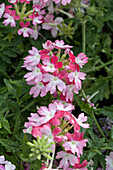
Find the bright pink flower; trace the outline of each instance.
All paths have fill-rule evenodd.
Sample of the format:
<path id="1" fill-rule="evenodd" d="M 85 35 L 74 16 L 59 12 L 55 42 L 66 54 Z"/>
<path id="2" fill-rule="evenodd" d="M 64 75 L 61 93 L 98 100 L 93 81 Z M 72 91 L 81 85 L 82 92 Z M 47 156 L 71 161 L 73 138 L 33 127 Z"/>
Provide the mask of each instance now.
<path id="1" fill-rule="evenodd" d="M 56 76 L 54 76 L 48 73 L 44 74 L 43 75 L 43 82 L 48 82 L 48 84 L 46 86 L 46 92 L 50 91 L 51 95 L 52 94 L 56 91 L 56 87 L 57 87 L 59 91 L 64 91 L 62 90 L 66 88 L 66 87 L 65 83 L 60 79 Z"/>
<path id="2" fill-rule="evenodd" d="M 44 44 L 42 44 L 43 48 L 49 51 L 54 49 L 54 43 L 50 42 L 52 41 L 46 40 L 48 41 Z"/>
<path id="3" fill-rule="evenodd" d="M 11 14 L 12 12 L 13 11 L 8 8 L 12 8 L 12 5 L 7 5 L 5 8 L 5 13 Z"/>
<path id="4" fill-rule="evenodd" d="M 37 14 L 33 13 L 31 14 L 33 15 L 29 15 L 29 18 L 33 20 L 33 23 L 34 25 L 39 24 L 43 22 L 42 20 L 43 16 L 42 15 L 38 15 L 38 12 Z"/>
<path id="5" fill-rule="evenodd" d="M 88 169 L 84 167 L 86 167 L 88 163 L 87 160 L 84 160 L 80 165 L 80 159 L 78 157 L 78 163 L 77 164 L 75 163 L 76 164 L 72 167 L 75 169 L 86 170 Z"/>
<path id="6" fill-rule="evenodd" d="M 24 2 L 28 4 L 30 4 L 30 1 L 32 0 L 18 0 L 22 3 L 24 3 Z"/>
<path id="7" fill-rule="evenodd" d="M 62 40 L 56 40 L 55 43 L 55 48 L 62 49 L 73 48 L 73 46 L 68 45 L 64 45 L 64 41 Z"/>
<path id="8" fill-rule="evenodd" d="M 75 64 L 74 63 L 70 63 L 70 65 L 69 65 L 71 70 L 74 71 L 68 74 L 69 81 L 74 83 L 77 89 L 78 88 L 80 91 L 81 87 L 81 80 L 84 80 L 86 75 L 85 73 L 79 71 L 79 67 Z"/>
<path id="9" fill-rule="evenodd" d="M 61 152 L 57 152 L 56 160 L 57 159 L 63 158 L 61 159 L 63 160 L 61 160 L 59 165 L 58 168 L 63 168 L 63 170 L 67 170 L 71 164 L 73 166 L 76 164 L 74 163 L 78 163 L 78 160 L 76 156 L 70 153 L 65 152 L 63 151 L 59 151 Z"/>
<path id="10" fill-rule="evenodd" d="M 0 6 L 0 18 L 1 18 L 5 10 L 5 3 L 2 3 Z"/>
<path id="11" fill-rule="evenodd" d="M 24 24 L 23 20 L 21 23 L 20 21 L 20 25 L 22 28 L 18 30 L 18 34 L 21 35 L 23 33 L 24 38 L 25 37 L 29 37 L 30 36 L 28 35 L 33 33 L 33 30 L 30 28 L 27 27 L 30 25 L 30 22 L 28 21 Z"/>
<path id="12" fill-rule="evenodd" d="M 70 141 L 65 142 L 62 146 L 64 147 L 66 151 L 70 151 L 74 154 L 77 153 L 77 156 L 80 157 L 80 153 L 82 156 L 83 152 L 83 147 L 86 146 L 86 142 L 89 141 L 87 139 L 83 139 L 83 133 L 76 132 L 75 131 L 73 135 L 70 134 L 69 139 Z M 71 139 L 70 137 L 71 135 Z"/>
<path id="13" fill-rule="evenodd" d="M 26 69 L 31 70 L 33 70 L 34 66 L 38 65 L 40 61 L 41 56 L 40 55 L 38 49 L 34 47 L 33 46 L 31 51 L 30 49 L 29 52 L 30 55 L 24 58 L 25 62 L 24 60 L 24 66 L 21 67 L 26 67 Z"/>
<path id="14" fill-rule="evenodd" d="M 69 56 L 70 56 L 69 59 L 73 62 L 77 64 L 82 68 L 83 64 L 84 66 L 88 61 L 88 57 L 85 57 L 87 56 L 83 53 L 79 53 L 77 57 L 75 57 L 70 51 Z"/>
<path id="15" fill-rule="evenodd" d="M 58 61 L 58 57 L 54 55 L 53 55 L 50 62 L 50 59 L 46 58 L 48 59 L 43 60 L 44 67 L 43 65 L 42 68 L 47 72 L 51 72 L 52 73 L 56 71 L 57 69 L 62 67 L 63 65 L 63 63 L 61 62 L 56 62 Z"/>
<path id="16" fill-rule="evenodd" d="M 42 7 L 40 5 L 36 4 L 37 5 L 33 5 L 33 11 L 38 13 L 38 15 L 42 15 L 46 13 L 45 10 L 41 10 Z"/>

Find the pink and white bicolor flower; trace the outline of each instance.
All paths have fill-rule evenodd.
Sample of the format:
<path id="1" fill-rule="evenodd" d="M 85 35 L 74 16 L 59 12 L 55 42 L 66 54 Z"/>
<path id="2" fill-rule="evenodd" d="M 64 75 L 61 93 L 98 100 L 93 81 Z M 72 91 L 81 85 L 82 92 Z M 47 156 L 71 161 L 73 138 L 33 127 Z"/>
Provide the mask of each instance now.
<path id="1" fill-rule="evenodd" d="M 24 58 L 25 62 L 24 60 L 24 65 L 21 67 L 26 67 L 27 70 L 31 70 L 32 71 L 34 67 L 34 66 L 38 65 L 40 61 L 40 57 L 41 57 L 37 48 L 33 47 L 32 46 L 32 50 L 29 50 L 29 54 L 32 54 Z"/>
<path id="2" fill-rule="evenodd" d="M 30 36 L 28 35 L 33 33 L 33 29 L 27 27 L 30 25 L 30 22 L 28 21 L 24 24 L 23 20 L 21 23 L 20 21 L 20 25 L 22 28 L 18 30 L 18 34 L 21 35 L 22 33 L 24 37 L 28 37 Z"/>
<path id="3" fill-rule="evenodd" d="M 46 74 L 43 74 L 43 82 L 49 82 L 46 86 L 46 92 L 50 91 L 51 95 L 52 94 L 56 91 L 56 86 L 58 89 L 58 90 L 62 92 L 64 88 L 65 90 L 66 86 L 64 82 L 56 76 L 54 76 L 48 73 L 44 73 Z"/>
<path id="4" fill-rule="evenodd" d="M 29 15 L 29 18 L 33 20 L 33 25 L 40 24 L 44 21 L 42 21 L 43 16 L 41 15 L 36 14 L 32 13 L 32 15 Z"/>
<path id="5" fill-rule="evenodd" d="M 54 49 L 55 46 L 54 43 L 53 44 L 50 40 L 46 40 L 48 41 L 44 44 L 42 44 L 43 48 L 49 51 Z"/>
<path id="6" fill-rule="evenodd" d="M 56 62 L 58 61 L 58 57 L 54 55 L 53 55 L 51 59 L 51 62 L 49 57 L 49 59 L 47 58 L 46 57 L 43 61 L 44 66 L 41 67 L 47 72 L 51 72 L 52 73 L 56 71 L 57 69 L 62 67 L 63 65 L 63 63 L 61 62 Z"/>
<path id="7" fill-rule="evenodd" d="M 84 128 L 89 128 L 89 124 L 87 123 L 82 123 L 87 121 L 87 116 L 84 116 L 84 113 L 80 113 L 82 114 L 79 114 L 78 119 L 73 115 L 74 118 L 79 125 Z"/>
<path id="8" fill-rule="evenodd" d="M 34 85 L 36 86 L 31 87 L 29 94 L 32 95 L 32 93 L 34 98 L 38 96 L 40 94 L 41 97 L 45 96 L 47 94 L 46 89 L 46 88 L 42 82 L 38 82 Z M 40 93 L 41 91 L 41 95 Z"/>
<path id="9" fill-rule="evenodd" d="M 64 45 L 64 41 L 62 40 L 56 40 L 55 43 L 55 48 L 61 49 L 65 49 L 72 48 L 74 47 L 69 45 Z"/>
<path id="10" fill-rule="evenodd" d="M 68 77 L 70 82 L 74 82 L 74 83 L 77 89 L 78 88 L 80 91 L 81 87 L 81 80 L 84 80 L 86 75 L 85 73 L 81 72 L 80 71 L 79 66 L 77 64 L 71 63 L 69 64 L 71 71 L 72 69 L 72 72 L 68 74 Z"/>
<path id="11" fill-rule="evenodd" d="M 61 152 L 57 152 L 56 160 L 57 159 L 63 158 L 61 159 L 63 160 L 61 160 L 59 165 L 58 168 L 63 168 L 63 170 L 67 170 L 71 164 L 73 166 L 76 164 L 74 163 L 78 163 L 78 160 L 76 156 L 70 153 L 65 152 L 63 151 L 59 151 Z"/>
<path id="12" fill-rule="evenodd" d="M 16 27 L 16 23 L 15 20 L 19 20 L 20 18 L 20 16 L 18 15 L 16 15 L 16 11 L 14 9 L 11 13 L 11 14 L 6 13 L 4 14 L 4 18 L 7 18 L 3 21 L 3 25 L 4 23 L 6 27 L 10 22 L 11 27 Z"/>
<path id="13" fill-rule="evenodd" d="M 73 62 L 77 64 L 82 68 L 83 64 L 84 66 L 88 61 L 88 57 L 85 57 L 87 56 L 83 53 L 79 53 L 77 57 L 75 57 L 70 51 L 69 53 L 69 57 L 70 55 L 69 59 Z"/>
<path id="14" fill-rule="evenodd" d="M 0 18 L 1 18 L 5 10 L 5 3 L 2 3 L 0 6 Z"/>

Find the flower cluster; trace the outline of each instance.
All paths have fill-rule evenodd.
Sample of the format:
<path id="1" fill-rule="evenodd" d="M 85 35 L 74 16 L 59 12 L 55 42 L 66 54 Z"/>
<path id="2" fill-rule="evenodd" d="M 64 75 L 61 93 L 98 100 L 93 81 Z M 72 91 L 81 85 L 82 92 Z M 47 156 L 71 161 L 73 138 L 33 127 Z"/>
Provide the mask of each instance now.
<path id="1" fill-rule="evenodd" d="M 9 161 L 5 161 L 5 160 L 4 156 L 0 156 L 0 170 L 15 170 L 16 169 L 15 165 L 14 165 L 10 162 Z"/>
<path id="2" fill-rule="evenodd" d="M 81 113 L 77 118 L 71 113 L 73 108 L 75 107 L 71 104 L 66 103 L 64 104 L 63 105 L 62 101 L 57 100 L 52 102 L 54 103 L 50 103 L 48 108 L 44 106 L 40 107 L 41 108 L 37 107 L 37 113 L 31 113 L 31 117 L 28 117 L 29 122 L 26 122 L 25 125 L 26 129 L 24 129 L 24 133 L 28 133 L 32 134 L 37 139 L 37 135 L 41 138 L 44 134 L 46 139 L 47 137 L 48 139 L 48 143 L 54 142 L 54 143 L 50 148 L 54 153 L 55 147 L 55 143 L 65 149 L 64 150 L 57 153 L 56 159 L 58 159 L 62 158 L 58 167 L 58 168 L 62 168 L 65 170 L 70 167 L 70 164 L 75 169 L 80 167 L 82 168 L 86 166 L 88 164 L 86 160 L 80 165 L 80 157 L 83 153 L 83 147 L 85 147 L 88 140 L 83 138 L 84 133 L 80 133 L 80 127 L 86 128 L 90 128 L 88 123 L 83 123 L 87 121 L 87 116 L 84 116 L 84 113 Z M 72 129 L 73 127 L 73 134 L 69 133 L 68 131 Z"/>
<path id="3" fill-rule="evenodd" d="M 81 67 L 86 63 L 88 59 L 84 53 L 80 53 L 76 58 L 69 49 L 72 48 L 72 46 L 66 45 L 65 46 L 63 40 L 60 41 L 56 39 L 55 44 L 48 40 L 43 46 L 44 49 L 39 51 L 37 48 L 33 47 L 32 46 L 32 50 L 29 50 L 29 54 L 31 54 L 24 58 L 24 63 L 23 67 L 27 67 L 25 68 L 30 71 L 24 77 L 29 85 L 35 85 L 31 88 L 30 93 L 30 95 L 33 94 L 33 97 L 37 97 L 40 94 L 41 97 L 45 96 L 49 90 L 51 94 L 53 94 L 57 92 L 60 94 L 61 99 L 67 102 L 69 102 L 73 100 L 73 93 L 79 94 L 78 93 L 78 92 L 81 88 L 82 81 L 80 80 L 84 80 L 86 74 L 80 71 L 80 67 Z M 68 60 L 64 60 L 68 52 Z M 63 49 L 65 50 L 63 54 Z M 51 51 L 54 50 L 54 52 Z"/>
<path id="4" fill-rule="evenodd" d="M 29 71 L 24 77 L 29 85 L 34 85 L 30 90 L 29 94 L 33 94 L 33 97 L 41 96 L 41 97 L 45 96 L 49 92 L 53 95 L 58 97 L 62 100 L 55 100 L 50 103 L 48 107 L 44 106 L 40 107 L 41 108 L 37 107 L 37 113 L 31 113 L 31 117 L 28 117 L 29 122 L 25 122 L 25 126 L 24 133 L 30 133 L 33 137 L 37 138 L 37 136 L 41 138 L 44 137 L 48 143 L 52 143 L 51 147 L 49 148 L 54 154 L 55 150 L 55 146 L 58 145 L 63 148 L 63 151 L 58 152 L 56 156 L 56 160 L 62 158 L 59 164 L 58 168 L 62 168 L 65 170 L 74 168 L 74 169 L 78 168 L 82 168 L 86 169 L 87 162 L 85 159 L 80 165 L 80 157 L 83 153 L 83 147 L 85 147 L 88 140 L 83 138 L 84 133 L 80 133 L 80 127 L 85 128 L 89 128 L 89 123 L 83 123 L 87 121 L 87 116 L 84 116 L 84 113 L 79 114 L 78 119 L 72 114 L 72 110 L 74 110 L 74 107 L 72 103 L 73 99 L 74 93 L 78 94 L 78 92 L 81 88 L 82 82 L 81 80 L 84 80 L 86 74 L 79 70 L 88 62 L 88 59 L 84 53 L 80 53 L 76 58 L 71 50 L 72 46 L 65 45 L 63 40 L 56 40 L 54 43 L 48 40 L 43 46 L 44 49 L 40 50 L 32 46 L 32 50 L 29 50 L 29 55 L 24 58 L 24 65 L 21 67 L 25 67 Z M 70 133 L 70 130 L 73 130 L 73 133 Z M 29 144 L 32 146 L 35 144 Z"/>

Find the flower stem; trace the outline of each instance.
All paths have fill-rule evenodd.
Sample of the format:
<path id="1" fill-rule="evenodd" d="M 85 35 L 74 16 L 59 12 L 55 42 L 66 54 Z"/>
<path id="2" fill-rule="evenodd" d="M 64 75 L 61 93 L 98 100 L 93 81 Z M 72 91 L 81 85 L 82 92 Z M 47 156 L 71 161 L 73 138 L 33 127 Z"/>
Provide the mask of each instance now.
<path id="1" fill-rule="evenodd" d="M 86 71 L 86 73 L 93 71 L 98 70 L 108 65 L 113 63 L 113 60 L 111 60 L 107 62 L 102 64 L 103 65 L 98 66 Z"/>
<path id="2" fill-rule="evenodd" d="M 56 8 L 56 11 L 60 12 L 66 15 L 70 18 L 72 18 L 74 17 L 70 14 L 61 9 Z"/>
<path id="3" fill-rule="evenodd" d="M 93 112 L 92 113 L 92 117 L 93 117 L 96 124 L 98 128 L 98 129 L 103 137 L 104 137 L 107 142 L 108 140 L 102 130 L 95 116 Z"/>
<path id="4" fill-rule="evenodd" d="M 82 49 L 83 53 L 85 53 L 86 47 L 86 34 L 85 25 L 86 21 L 83 21 L 82 24 Z"/>
<path id="5" fill-rule="evenodd" d="M 35 98 L 34 100 L 21 110 L 20 113 L 24 112 L 26 110 L 33 105 L 36 101 Z"/>
<path id="6" fill-rule="evenodd" d="M 54 150 L 50 164 L 48 168 L 48 170 L 50 170 L 52 167 L 55 154 L 55 147 Z M 55 146 L 56 148 L 56 143 Z"/>

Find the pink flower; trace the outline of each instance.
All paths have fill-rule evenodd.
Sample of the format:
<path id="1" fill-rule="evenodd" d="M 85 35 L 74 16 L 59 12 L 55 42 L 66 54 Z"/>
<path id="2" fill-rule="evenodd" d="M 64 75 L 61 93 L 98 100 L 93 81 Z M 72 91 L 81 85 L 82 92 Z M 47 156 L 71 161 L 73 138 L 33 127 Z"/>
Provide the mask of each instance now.
<path id="1" fill-rule="evenodd" d="M 50 42 L 52 41 L 46 40 L 48 41 L 44 44 L 42 44 L 43 48 L 49 51 L 54 49 L 54 43 Z"/>
<path id="2" fill-rule="evenodd" d="M 72 1 L 70 0 L 53 0 L 57 5 L 60 1 L 62 4 L 62 5 L 66 5 L 68 2 L 68 4 Z"/>
<path id="3" fill-rule="evenodd" d="M 72 103 L 67 103 L 60 100 L 54 100 L 53 103 L 55 103 L 57 107 L 57 110 L 67 111 L 68 112 L 72 112 L 73 109 L 74 111 L 74 105 L 70 104 Z"/>
<path id="4" fill-rule="evenodd" d="M 16 23 L 15 20 L 19 20 L 20 18 L 20 16 L 18 15 L 16 15 L 16 11 L 14 10 L 10 13 L 12 14 L 5 13 L 4 16 L 6 18 L 3 22 L 3 25 L 4 23 L 6 27 L 10 22 L 11 27 L 16 27 Z"/>
<path id="5" fill-rule="evenodd" d="M 56 87 L 57 87 L 59 91 L 64 91 L 62 90 L 66 88 L 66 87 L 65 83 L 60 79 L 59 80 L 58 76 L 54 76 L 48 73 L 44 73 L 46 74 L 43 74 L 43 82 L 49 82 L 46 86 L 46 92 L 50 91 L 51 95 L 52 94 L 56 91 Z"/>
<path id="6" fill-rule="evenodd" d="M 106 156 L 105 161 L 106 159 L 106 170 L 112 170 L 113 168 L 113 151 L 112 153 L 111 151 L 109 156 Z"/>
<path id="7" fill-rule="evenodd" d="M 72 84 L 69 85 L 68 84 L 64 90 L 63 89 L 62 95 L 66 97 L 66 98 L 67 103 L 70 99 L 71 102 L 73 99 L 73 92 L 77 94 L 78 94 L 78 90 L 80 89 L 76 89 L 78 88 L 74 85 Z"/>
<path id="8" fill-rule="evenodd" d="M 20 1 L 18 0 L 7 0 L 11 3 L 15 4 Z"/>
<path id="9" fill-rule="evenodd" d="M 80 91 L 81 87 L 81 80 L 84 80 L 86 75 L 86 74 L 82 72 L 81 73 L 79 68 L 76 64 L 75 66 L 74 63 L 70 63 L 70 65 L 69 65 L 71 70 L 74 71 L 68 74 L 69 81 L 74 83 L 77 89 L 78 88 Z"/>
<path id="10" fill-rule="evenodd" d="M 18 30 L 18 34 L 21 35 L 23 33 L 24 38 L 25 37 L 29 37 L 30 36 L 28 35 L 33 33 L 33 30 L 30 28 L 27 27 L 30 25 L 30 22 L 28 21 L 24 24 L 23 20 L 21 23 L 20 21 L 20 25 L 22 28 Z"/>
<path id="11" fill-rule="evenodd" d="M 32 13 L 32 15 L 29 15 L 29 18 L 33 20 L 33 23 L 34 25 L 42 23 L 42 20 L 43 16 L 42 15 L 38 15 L 38 13 L 36 14 Z"/>
<path id="12" fill-rule="evenodd" d="M 24 3 L 24 2 L 28 4 L 30 4 L 30 1 L 32 0 L 18 0 L 22 3 Z"/>
<path id="13" fill-rule="evenodd" d="M 42 82 L 37 82 L 35 86 L 31 87 L 29 94 L 32 95 L 32 93 L 34 98 L 38 96 L 40 94 L 41 97 L 45 96 L 47 93 L 46 88 Z M 40 93 L 41 91 L 41 95 Z"/>
<path id="14" fill-rule="evenodd" d="M 4 166 L 0 165 L 0 169 L 3 170 L 15 170 L 16 169 L 15 165 L 14 165 L 10 162 L 9 161 L 5 161 L 5 160 L 4 156 L 0 156 L 0 164 L 5 164 L 5 169 Z"/>
<path id="15" fill-rule="evenodd" d="M 59 165 L 58 168 L 63 168 L 63 170 L 67 170 L 70 165 L 74 166 L 76 162 L 77 164 L 78 162 L 78 160 L 76 156 L 70 153 L 65 152 L 63 151 L 59 151 L 61 152 L 57 152 L 56 160 L 57 159 L 63 158 L 61 159 L 63 160 L 61 160 Z"/>
<path id="16" fill-rule="evenodd" d="M 0 6 L 0 18 L 1 18 L 5 10 L 5 3 L 2 3 Z"/>
<path id="17" fill-rule="evenodd" d="M 64 41 L 62 40 L 56 40 L 55 43 L 55 48 L 62 49 L 74 48 L 72 47 L 74 46 L 64 45 Z"/>
<path id="18" fill-rule="evenodd" d="M 33 70 L 34 66 L 38 65 L 40 61 L 41 55 L 39 53 L 38 49 L 34 47 L 33 46 L 31 51 L 30 49 L 29 52 L 30 55 L 24 58 L 25 62 L 24 60 L 24 66 L 21 67 L 26 67 L 26 69 L 31 70 Z"/>
<path id="19" fill-rule="evenodd" d="M 78 54 L 78 56 L 76 58 L 70 51 L 69 56 L 70 56 L 69 59 L 73 62 L 77 64 L 82 68 L 82 66 L 86 64 L 88 61 L 88 57 L 85 57 L 87 56 L 83 53 Z"/>
<path id="20" fill-rule="evenodd" d="M 87 116 L 84 116 L 84 113 L 80 113 L 82 114 L 79 114 L 78 119 L 74 116 L 74 118 L 79 125 L 84 128 L 89 128 L 89 124 L 87 123 L 84 124 L 83 122 L 87 121 Z"/>
<path id="21" fill-rule="evenodd" d="M 86 146 L 86 142 L 89 140 L 85 139 L 81 139 L 83 138 L 83 133 L 76 132 L 75 131 L 73 135 L 71 134 L 69 135 L 69 139 L 70 141 L 65 142 L 62 146 L 64 147 L 66 151 L 70 151 L 74 154 L 77 153 L 77 156 L 80 157 L 80 154 L 83 154 L 83 147 Z"/>
<path id="22" fill-rule="evenodd" d="M 46 58 L 48 59 L 43 60 L 44 67 L 43 65 L 42 68 L 47 72 L 51 72 L 52 73 L 56 71 L 57 69 L 62 67 L 63 65 L 63 63 L 61 62 L 56 62 L 58 61 L 58 57 L 54 55 L 53 55 L 50 62 L 50 59 Z"/>
<path id="23" fill-rule="evenodd" d="M 77 164 L 75 163 L 76 164 L 72 167 L 75 169 L 86 170 L 88 169 L 84 167 L 86 167 L 88 163 L 87 160 L 84 160 L 80 165 L 80 159 L 78 157 L 78 163 Z"/>
<path id="24" fill-rule="evenodd" d="M 54 20 L 53 21 L 54 17 L 55 16 L 48 14 L 47 14 L 44 19 L 44 24 L 43 22 L 42 28 L 46 30 L 50 30 L 51 32 L 52 37 L 56 38 L 54 37 L 56 37 L 59 30 L 58 25 L 60 25 L 62 23 L 63 19 L 62 17 L 58 17 Z"/>
<path id="25" fill-rule="evenodd" d="M 24 78 L 26 78 L 26 81 L 31 81 L 32 80 L 33 81 L 34 79 L 35 83 L 42 81 L 42 76 L 43 78 L 42 72 L 39 70 L 41 69 L 36 66 L 34 66 L 33 71 L 28 73 L 25 75 L 24 74 Z"/>

